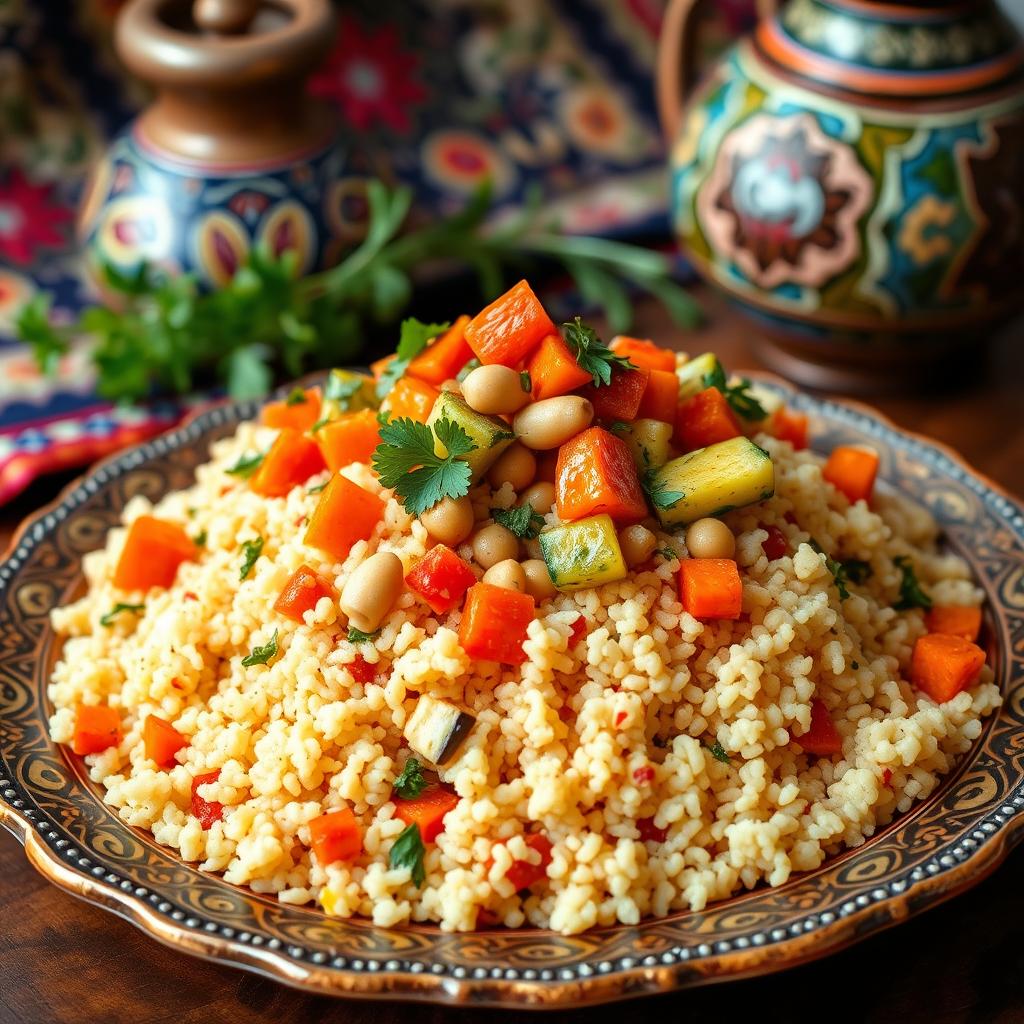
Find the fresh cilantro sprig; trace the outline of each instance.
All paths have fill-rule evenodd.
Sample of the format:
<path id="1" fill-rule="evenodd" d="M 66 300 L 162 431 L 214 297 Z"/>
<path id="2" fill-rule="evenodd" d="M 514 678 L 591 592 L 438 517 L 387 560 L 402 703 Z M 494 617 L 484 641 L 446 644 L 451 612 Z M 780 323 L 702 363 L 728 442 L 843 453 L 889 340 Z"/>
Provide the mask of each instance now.
<path id="1" fill-rule="evenodd" d="M 371 642 L 377 638 L 380 633 L 379 629 L 372 632 L 364 632 L 350 625 L 347 635 L 347 641 L 352 644 Z"/>
<path id="2" fill-rule="evenodd" d="M 535 539 L 544 525 L 544 518 L 535 512 L 531 504 L 527 502 L 522 505 L 506 509 L 500 508 L 491 508 L 491 515 L 495 522 L 504 527 L 521 539 Z"/>
<path id="3" fill-rule="evenodd" d="M 271 638 L 265 645 L 255 645 L 250 654 L 242 658 L 241 663 L 244 667 L 249 667 L 257 665 L 267 665 L 271 659 L 277 655 L 279 649 L 278 642 L 278 631 L 276 628 Z"/>
<path id="4" fill-rule="evenodd" d="M 117 602 L 110 611 L 104 614 L 100 619 L 100 626 L 109 627 L 113 625 L 114 621 L 121 613 L 126 612 L 138 613 L 144 610 L 144 604 L 136 604 Z"/>
<path id="5" fill-rule="evenodd" d="M 394 322 L 406 309 L 412 295 L 412 274 L 431 261 L 474 269 L 483 299 L 490 300 L 503 290 L 508 273 L 534 261 L 563 266 L 572 276 L 583 298 L 607 312 L 612 332 L 629 331 L 633 303 L 623 281 L 655 296 L 680 326 L 693 326 L 699 318 L 699 307 L 672 279 L 672 259 L 664 254 L 610 239 L 573 235 L 563 231 L 538 192 L 529 195 L 520 213 L 496 227 L 490 223 L 492 188 L 485 182 L 460 212 L 405 230 L 413 196 L 410 187 L 390 188 L 379 181 L 366 183 L 368 213 L 365 237 L 335 267 L 304 277 L 298 273 L 298 255 L 289 249 L 277 257 L 267 247 L 255 246 L 227 285 L 208 291 L 194 275 L 177 275 L 146 263 L 127 273 L 111 265 L 101 268 L 105 294 L 113 294 L 109 305 L 90 306 L 74 323 L 64 324 L 51 314 L 52 297 L 41 291 L 22 307 L 15 328 L 46 373 L 54 372 L 77 339 L 86 339 L 102 397 L 124 401 L 144 400 L 159 391 L 185 393 L 211 382 L 223 383 L 236 400 L 266 395 L 277 372 L 296 378 L 310 367 L 349 363 L 363 346 L 370 325 Z"/>
<path id="6" fill-rule="evenodd" d="M 704 374 L 702 382 L 705 388 L 714 387 L 718 389 L 736 414 L 749 421 L 758 421 L 766 418 L 767 412 L 757 398 L 749 390 L 751 383 L 748 379 L 742 379 L 736 384 L 729 386 L 723 366 L 716 359 L 714 369 Z"/>
<path id="7" fill-rule="evenodd" d="M 600 340 L 594 329 L 582 322 L 581 318 L 577 316 L 572 323 L 567 322 L 562 324 L 562 335 L 580 368 L 591 375 L 595 387 L 605 386 L 611 383 L 613 369 L 634 369 L 633 365 L 628 358 L 617 355 Z"/>
<path id="8" fill-rule="evenodd" d="M 422 766 L 416 758 L 410 757 L 406 761 L 401 772 L 395 781 L 393 789 L 396 794 L 403 799 L 412 799 L 420 795 L 427 783 L 422 771 Z"/>
<path id="9" fill-rule="evenodd" d="M 865 561 L 854 559 L 843 561 L 836 560 L 826 552 L 815 539 L 811 538 L 809 543 L 813 550 L 824 556 L 826 568 L 833 577 L 840 599 L 845 600 L 851 596 L 847 583 L 863 584 L 871 575 L 872 571 L 870 564 Z"/>
<path id="10" fill-rule="evenodd" d="M 469 493 L 472 470 L 463 457 L 476 449 L 463 427 L 444 417 L 433 426 L 436 437 L 448 453 L 442 457 L 434 451 L 435 435 L 427 426 L 409 418 L 401 418 L 383 423 L 380 428 L 381 442 L 373 452 L 372 466 L 384 486 L 395 490 L 406 510 L 413 516 L 419 516 L 446 497 L 457 499 Z"/>
<path id="11" fill-rule="evenodd" d="M 426 875 L 423 861 L 426 850 L 417 823 L 412 823 L 404 829 L 395 841 L 389 853 L 389 868 L 396 869 L 406 867 L 410 869 L 412 882 L 418 887 L 422 886 L 425 881 Z"/>
<path id="12" fill-rule="evenodd" d="M 245 479 L 250 478 L 259 468 L 266 456 L 262 453 L 247 455 L 242 455 L 233 466 L 226 469 L 226 473 Z"/>
<path id="13" fill-rule="evenodd" d="M 254 540 L 244 541 L 242 545 L 243 555 L 243 561 L 240 570 L 240 580 L 245 580 L 249 575 L 256 563 L 262 553 L 264 542 L 264 538 L 260 535 Z"/>
<path id="14" fill-rule="evenodd" d="M 900 592 L 899 597 L 893 608 L 897 610 L 906 610 L 914 608 L 931 609 L 933 602 L 930 596 L 917 579 L 915 570 L 911 561 L 907 556 L 898 556 L 892 561 L 901 571 Z"/>
<path id="15" fill-rule="evenodd" d="M 411 361 L 423 351 L 431 340 L 449 329 L 451 323 L 424 323 L 413 317 L 402 321 L 399 340 L 394 358 L 388 363 L 376 386 L 377 397 L 382 400 L 390 393 L 396 383 L 405 373 Z"/>

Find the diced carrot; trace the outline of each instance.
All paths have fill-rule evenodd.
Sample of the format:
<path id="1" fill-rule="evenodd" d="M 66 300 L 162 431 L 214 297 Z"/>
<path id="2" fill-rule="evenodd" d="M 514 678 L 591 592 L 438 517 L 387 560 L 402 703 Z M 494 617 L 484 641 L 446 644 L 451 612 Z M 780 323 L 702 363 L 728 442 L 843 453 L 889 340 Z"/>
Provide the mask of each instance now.
<path id="1" fill-rule="evenodd" d="M 482 365 L 498 363 L 515 368 L 545 337 L 557 333 L 557 329 L 528 283 L 523 279 L 476 315 L 465 328 L 465 339 Z"/>
<path id="2" fill-rule="evenodd" d="M 123 737 L 123 732 L 118 711 L 106 705 L 77 705 L 72 742 L 72 750 L 79 755 L 98 753 L 120 743 Z"/>
<path id="3" fill-rule="evenodd" d="M 439 390 L 424 381 L 405 376 L 398 380 L 382 404 L 381 409 L 394 419 L 409 418 L 425 424 L 439 394 Z"/>
<path id="4" fill-rule="evenodd" d="M 292 429 L 287 428 L 282 430 L 250 480 L 251 490 L 268 497 L 281 497 L 327 467 L 316 439 Z"/>
<path id="5" fill-rule="evenodd" d="M 297 622 L 303 622 L 304 613 L 314 608 L 322 597 L 336 598 L 336 590 L 307 565 L 302 565 L 291 576 L 273 606 L 274 610 Z"/>
<path id="6" fill-rule="evenodd" d="M 637 416 L 673 424 L 675 420 L 677 407 L 679 403 L 679 382 L 674 372 L 652 369 L 642 396 Z"/>
<path id="7" fill-rule="evenodd" d="M 379 381 L 390 363 L 397 358 L 397 353 L 392 353 L 370 363 L 370 369 L 374 379 Z"/>
<path id="8" fill-rule="evenodd" d="M 471 319 L 464 314 L 443 334 L 411 361 L 407 369 L 409 375 L 436 386 L 455 377 L 461 369 L 472 357 L 473 353 L 465 339 L 465 329 Z"/>
<path id="9" fill-rule="evenodd" d="M 308 431 L 319 419 L 321 404 L 321 394 L 318 386 L 302 391 L 303 401 L 296 401 L 290 395 L 288 399 L 271 402 L 264 406 L 261 412 L 261 423 L 266 426 L 279 429 L 290 428 L 301 432 Z M 294 397 L 298 398 L 298 391 Z"/>
<path id="10" fill-rule="evenodd" d="M 217 781 L 220 774 L 220 769 L 211 772 L 194 776 L 191 785 L 191 814 L 197 818 L 203 830 L 209 830 L 216 821 L 222 820 L 224 807 L 223 803 L 208 800 L 198 794 L 199 787 Z"/>
<path id="11" fill-rule="evenodd" d="M 674 439 L 679 447 L 688 452 L 742 435 L 742 429 L 736 416 L 721 391 L 714 387 L 710 387 L 690 397 L 680 404 L 676 415 Z"/>
<path id="12" fill-rule="evenodd" d="M 736 562 L 731 559 L 719 558 L 690 558 L 680 562 L 679 577 L 680 600 L 685 610 L 695 618 L 704 620 L 719 619 L 738 620 L 742 611 L 742 584 Z"/>
<path id="13" fill-rule="evenodd" d="M 509 664 L 520 664 L 527 658 L 522 645 L 527 637 L 527 629 L 535 614 L 535 602 L 533 596 L 480 581 L 468 590 L 459 628 L 460 644 L 470 657 Z"/>
<path id="14" fill-rule="evenodd" d="M 982 620 L 982 612 L 980 607 L 972 606 L 934 606 L 926 613 L 925 622 L 929 632 L 961 637 L 972 642 L 976 641 L 980 632 Z"/>
<path id="15" fill-rule="evenodd" d="M 374 450 L 380 443 L 379 422 L 373 409 L 343 414 L 340 418 L 324 425 L 316 433 L 316 439 L 329 469 L 335 473 L 340 469 L 355 462 L 368 463 Z"/>
<path id="16" fill-rule="evenodd" d="M 601 427 L 591 427 L 572 438 L 560 447 L 556 473 L 556 500 L 558 517 L 565 522 L 605 513 L 619 524 L 635 523 L 646 517 L 648 512 L 635 461 L 627 443 Z"/>
<path id="17" fill-rule="evenodd" d="M 540 860 L 537 865 L 525 860 L 514 860 L 506 874 L 506 878 L 511 882 L 517 891 L 525 889 L 546 877 L 547 866 L 551 863 L 553 844 L 544 834 L 536 833 L 523 837 L 527 847 L 540 855 Z"/>
<path id="18" fill-rule="evenodd" d="M 183 561 L 195 559 L 196 546 L 184 529 L 176 524 L 150 516 L 140 516 L 131 524 L 113 575 L 113 586 L 125 590 L 146 590 L 152 587 L 169 587 L 174 581 L 179 566 Z"/>
<path id="19" fill-rule="evenodd" d="M 655 370 L 674 373 L 676 362 L 675 353 L 670 350 L 654 345 L 651 341 L 621 335 L 613 339 L 609 347 L 618 355 L 628 358 L 635 366 Z"/>
<path id="20" fill-rule="evenodd" d="M 181 749 L 188 746 L 189 741 L 167 721 L 154 715 L 148 715 L 143 724 L 143 739 L 146 756 L 160 768 L 173 767 L 176 763 L 175 754 Z"/>
<path id="21" fill-rule="evenodd" d="M 842 740 L 824 703 L 815 697 L 811 704 L 811 722 L 808 732 L 795 738 L 805 752 L 818 756 L 830 756 L 842 752 Z"/>
<path id="22" fill-rule="evenodd" d="M 795 450 L 802 450 L 808 448 L 809 428 L 809 420 L 806 414 L 791 411 L 786 406 L 782 406 L 770 416 L 767 426 L 767 432 L 781 440 L 789 441 Z"/>
<path id="23" fill-rule="evenodd" d="M 950 700 L 975 682 L 986 659 L 985 652 L 977 645 L 961 637 L 938 633 L 931 633 L 918 638 L 913 649 L 909 681 L 939 704 Z"/>
<path id="24" fill-rule="evenodd" d="M 337 861 L 347 861 L 357 858 L 362 851 L 362 831 L 351 809 L 346 806 L 316 817 L 309 822 L 310 844 L 320 866 L 324 867 Z"/>
<path id="25" fill-rule="evenodd" d="M 532 385 L 532 398 L 537 401 L 566 394 L 582 386 L 592 379 L 592 375 L 580 367 L 575 357 L 562 337 L 556 333 L 544 338 L 528 359 L 527 366 Z"/>
<path id="26" fill-rule="evenodd" d="M 406 585 L 423 599 L 435 614 L 446 613 L 460 603 L 467 589 L 476 582 L 476 577 L 469 565 L 450 548 L 443 544 L 437 544 L 411 568 L 405 579 Z"/>
<path id="27" fill-rule="evenodd" d="M 647 383 L 650 371 L 643 368 L 632 370 L 617 369 L 613 371 L 610 384 L 597 387 L 592 383 L 580 389 L 579 393 L 593 404 L 596 418 L 608 421 L 620 421 L 629 422 L 637 418 L 638 412 Z"/>
<path id="28" fill-rule="evenodd" d="M 396 807 L 396 816 L 407 825 L 416 824 L 419 828 L 421 839 L 425 843 L 434 841 L 444 828 L 444 817 L 457 806 L 459 798 L 457 794 L 439 784 L 432 784 L 423 789 L 416 797 L 407 799 L 394 795 L 392 799 Z"/>
<path id="29" fill-rule="evenodd" d="M 873 450 L 852 446 L 837 446 L 831 453 L 822 470 L 823 477 L 845 495 L 852 504 L 859 500 L 870 501 L 879 465 L 879 456 Z"/>
<path id="30" fill-rule="evenodd" d="M 344 559 L 357 541 L 368 539 L 381 519 L 385 503 L 376 495 L 359 486 L 340 474 L 335 474 L 321 494 L 320 499 L 312 516 L 303 542 L 323 551 L 340 561 Z"/>

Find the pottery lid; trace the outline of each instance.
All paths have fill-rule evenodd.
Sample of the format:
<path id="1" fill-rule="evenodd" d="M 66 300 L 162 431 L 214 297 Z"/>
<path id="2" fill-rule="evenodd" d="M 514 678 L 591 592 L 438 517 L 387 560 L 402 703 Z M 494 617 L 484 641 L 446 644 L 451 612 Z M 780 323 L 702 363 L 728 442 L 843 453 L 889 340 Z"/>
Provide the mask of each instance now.
<path id="1" fill-rule="evenodd" d="M 130 0 L 118 16 L 115 37 L 117 52 L 128 68 L 140 77 L 159 86 L 241 89 L 282 79 L 302 78 L 313 70 L 330 47 L 333 37 L 333 15 L 327 0 Z"/>

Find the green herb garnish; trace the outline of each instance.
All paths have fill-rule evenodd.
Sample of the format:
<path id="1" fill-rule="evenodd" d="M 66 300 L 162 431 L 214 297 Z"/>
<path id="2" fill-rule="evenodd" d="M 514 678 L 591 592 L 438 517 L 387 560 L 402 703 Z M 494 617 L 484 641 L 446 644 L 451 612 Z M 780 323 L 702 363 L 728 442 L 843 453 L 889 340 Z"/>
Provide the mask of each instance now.
<path id="1" fill-rule="evenodd" d="M 711 753 L 714 758 L 720 762 L 726 764 L 731 764 L 731 758 L 720 742 L 716 740 L 715 742 L 709 745 L 705 745 L 707 750 Z"/>
<path id="2" fill-rule="evenodd" d="M 898 610 L 906 610 L 914 608 L 931 609 L 933 603 L 931 598 L 918 581 L 913 565 L 909 558 L 905 556 L 898 556 L 892 561 L 902 572 L 899 598 L 892 608 Z"/>
<path id="3" fill-rule="evenodd" d="M 679 557 L 678 553 L 672 548 L 668 546 L 658 548 L 656 548 L 655 552 L 662 555 L 663 558 L 670 561 Z"/>
<path id="4" fill-rule="evenodd" d="M 257 470 L 263 462 L 265 455 L 261 453 L 250 455 L 244 455 L 239 458 L 235 465 L 225 470 L 229 474 L 234 475 L 244 479 L 250 478 Z"/>
<path id="5" fill-rule="evenodd" d="M 563 323 L 562 328 L 563 337 L 581 369 L 592 375 L 593 385 L 597 387 L 610 384 L 613 369 L 635 369 L 634 365 L 627 358 L 617 355 L 603 344 L 594 329 L 583 323 L 580 317 L 576 317 L 572 323 Z"/>
<path id="6" fill-rule="evenodd" d="M 347 635 L 347 641 L 352 644 L 371 642 L 377 638 L 380 633 L 379 629 L 372 632 L 364 632 L 350 625 Z"/>
<path id="7" fill-rule="evenodd" d="M 396 383 L 405 373 L 411 361 L 425 349 L 430 341 L 451 327 L 449 323 L 424 323 L 415 318 L 408 318 L 402 321 L 399 340 L 394 358 L 390 360 L 376 385 L 377 398 L 384 399 L 390 392 Z"/>
<path id="8" fill-rule="evenodd" d="M 271 638 L 264 646 L 255 646 L 250 654 L 242 658 L 241 664 L 246 667 L 268 664 L 269 660 L 277 655 L 278 651 L 278 631 L 276 628 Z"/>
<path id="9" fill-rule="evenodd" d="M 400 774 L 396 779 L 393 787 L 398 796 L 404 799 L 412 799 L 420 795 L 427 783 L 422 773 L 422 766 L 416 758 L 410 757 L 406 761 Z"/>
<path id="10" fill-rule="evenodd" d="M 308 400 L 305 391 L 300 387 L 294 387 L 285 399 L 286 406 L 293 406 L 306 404 Z"/>
<path id="11" fill-rule="evenodd" d="M 264 544 L 264 537 L 258 536 L 255 540 L 243 542 L 242 548 L 244 556 L 243 562 L 240 571 L 240 580 L 245 580 L 248 576 L 262 552 Z"/>
<path id="12" fill-rule="evenodd" d="M 372 467 L 385 487 L 393 488 L 410 515 L 419 516 L 446 497 L 457 499 L 468 494 L 472 475 L 470 467 L 463 457 L 475 449 L 469 436 L 462 427 L 445 417 L 434 424 L 433 432 L 425 425 L 408 418 L 402 418 L 383 424 L 380 429 L 381 444 L 372 453 Z M 435 435 L 449 454 L 443 457 L 437 455 L 434 450 Z"/>
<path id="13" fill-rule="evenodd" d="M 758 421 L 766 418 L 767 412 L 759 401 L 748 391 L 752 383 L 747 379 L 742 379 L 735 385 L 729 385 L 722 364 L 716 360 L 713 370 L 704 374 L 702 382 L 705 388 L 714 387 L 718 389 L 736 414 L 745 419 L 752 421 Z"/>
<path id="14" fill-rule="evenodd" d="M 145 608 L 144 604 L 135 604 L 119 602 L 115 604 L 111 610 L 100 618 L 100 624 L 105 627 L 109 627 L 113 625 L 114 620 L 123 612 L 140 612 Z"/>
<path id="15" fill-rule="evenodd" d="M 672 508 L 680 500 L 684 497 L 684 492 L 679 490 L 671 490 L 657 475 L 657 470 L 653 467 L 648 467 L 641 477 L 641 486 L 654 508 L 664 510 Z M 646 460 L 647 454 L 645 449 L 644 454 Z"/>
<path id="16" fill-rule="evenodd" d="M 617 420 L 609 425 L 608 429 L 611 433 L 619 435 L 630 432 L 631 424 L 625 421 Z"/>
<path id="17" fill-rule="evenodd" d="M 193 539 L 193 543 L 197 546 L 202 547 L 206 547 L 208 536 L 208 532 L 204 529 L 197 534 Z"/>
<path id="18" fill-rule="evenodd" d="M 535 513 L 531 504 L 527 502 L 522 505 L 507 509 L 499 508 L 491 508 L 491 515 L 495 522 L 504 527 L 521 539 L 535 539 L 544 525 L 544 519 L 540 514 Z"/>
<path id="19" fill-rule="evenodd" d="M 406 867 L 410 868 L 412 880 L 417 887 L 422 886 L 426 877 L 423 861 L 425 853 L 425 847 L 422 840 L 419 827 L 416 823 L 412 823 L 404 829 L 395 841 L 389 853 L 389 868 L 396 869 Z"/>
<path id="20" fill-rule="evenodd" d="M 520 382 L 521 388 L 525 393 L 530 394 L 532 391 L 532 381 L 530 373 L 527 371 L 520 371 Z"/>
<path id="21" fill-rule="evenodd" d="M 858 584 L 865 582 L 870 576 L 872 572 L 871 566 L 865 561 L 853 559 L 841 562 L 828 555 L 816 540 L 812 538 L 808 541 L 813 550 L 824 556 L 826 568 L 833 577 L 840 599 L 845 600 L 851 596 L 846 582 Z"/>

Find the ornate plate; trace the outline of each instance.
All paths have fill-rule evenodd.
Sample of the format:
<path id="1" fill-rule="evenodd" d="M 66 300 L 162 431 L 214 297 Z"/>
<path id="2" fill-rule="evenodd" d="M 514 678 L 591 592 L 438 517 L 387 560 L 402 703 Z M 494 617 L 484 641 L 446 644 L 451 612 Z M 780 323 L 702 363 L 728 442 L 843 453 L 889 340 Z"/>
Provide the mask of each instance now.
<path id="1" fill-rule="evenodd" d="M 985 638 L 1007 701 L 961 764 L 932 797 L 867 842 L 776 889 L 761 888 L 707 909 L 571 937 L 533 930 L 446 934 L 433 927 L 378 928 L 365 921 L 336 921 L 315 910 L 277 904 L 191 867 L 122 822 L 101 800 L 74 760 L 47 738 L 45 685 L 58 648 L 47 613 L 80 587 L 80 556 L 99 545 L 132 494 L 154 497 L 189 483 L 211 440 L 229 433 L 239 419 L 254 414 L 253 405 L 216 406 L 175 431 L 103 463 L 22 527 L 0 575 L 0 820 L 23 841 L 30 861 L 57 885 L 119 914 L 160 940 L 191 953 L 253 970 L 298 987 L 336 995 L 380 996 L 458 1003 L 547 1006 L 601 1002 L 778 969 L 832 952 L 968 888 L 996 867 L 1021 837 L 1024 820 L 1024 509 L 945 448 L 899 431 L 865 408 L 813 399 L 772 381 L 792 404 L 813 414 L 816 443 L 867 442 L 881 451 L 883 480 L 931 509 L 945 527 L 950 545 L 968 560 L 987 597 Z"/>

